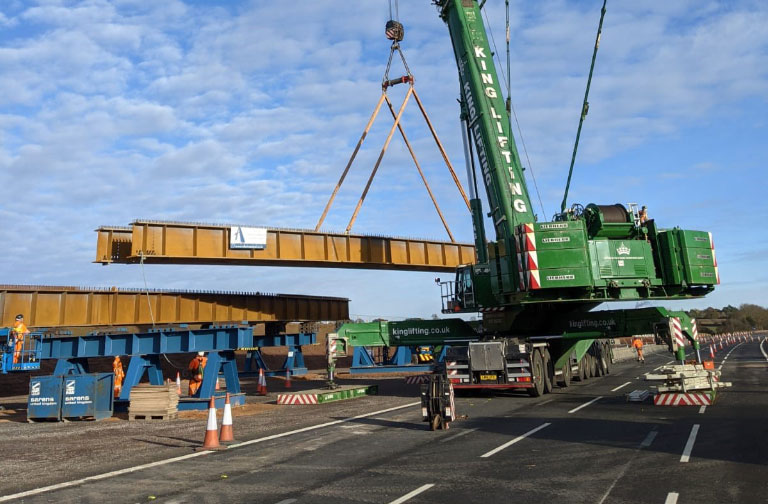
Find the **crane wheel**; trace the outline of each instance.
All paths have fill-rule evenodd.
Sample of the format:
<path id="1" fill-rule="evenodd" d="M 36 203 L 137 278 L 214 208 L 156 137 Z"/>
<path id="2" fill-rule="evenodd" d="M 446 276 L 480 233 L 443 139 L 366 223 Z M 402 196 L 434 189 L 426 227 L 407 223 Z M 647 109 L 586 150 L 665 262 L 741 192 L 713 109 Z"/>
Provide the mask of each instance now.
<path id="1" fill-rule="evenodd" d="M 561 379 L 558 383 L 562 388 L 566 388 L 570 386 L 572 377 L 572 371 L 571 367 L 570 358 L 562 368 L 562 375 Z"/>
<path id="2" fill-rule="evenodd" d="M 431 431 L 435 431 L 439 429 L 442 426 L 443 422 L 442 416 L 438 414 L 434 416 L 433 417 L 430 423 L 430 429 Z"/>
<path id="3" fill-rule="evenodd" d="M 551 358 L 549 350 L 545 348 L 542 355 L 543 359 L 544 375 L 544 393 L 551 393 L 553 389 L 555 384 L 555 380 L 554 363 Z"/>
<path id="4" fill-rule="evenodd" d="M 545 380 L 544 375 L 545 371 L 543 359 L 541 353 L 538 349 L 535 349 L 532 355 L 531 370 L 532 375 L 531 379 L 533 387 L 528 389 L 528 392 L 531 397 L 538 397 L 544 394 L 544 382 Z"/>

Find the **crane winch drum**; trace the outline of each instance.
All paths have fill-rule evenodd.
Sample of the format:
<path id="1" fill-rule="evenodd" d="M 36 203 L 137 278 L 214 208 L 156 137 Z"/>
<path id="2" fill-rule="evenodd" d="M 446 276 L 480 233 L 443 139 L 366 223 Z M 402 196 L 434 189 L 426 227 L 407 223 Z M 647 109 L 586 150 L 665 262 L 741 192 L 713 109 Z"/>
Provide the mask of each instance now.
<path id="1" fill-rule="evenodd" d="M 613 205 L 606 205 L 588 204 L 584 210 L 584 217 L 586 221 L 588 233 L 591 239 L 597 237 L 610 238 L 624 238 L 632 236 L 634 225 L 634 221 L 632 216 L 622 204 L 618 203 Z"/>

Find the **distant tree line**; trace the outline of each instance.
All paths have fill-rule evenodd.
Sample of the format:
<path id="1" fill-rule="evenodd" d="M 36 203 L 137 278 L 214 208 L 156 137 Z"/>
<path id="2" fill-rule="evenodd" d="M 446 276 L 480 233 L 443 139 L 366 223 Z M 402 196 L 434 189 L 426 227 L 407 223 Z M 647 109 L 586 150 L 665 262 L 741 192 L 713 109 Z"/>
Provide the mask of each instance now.
<path id="1" fill-rule="evenodd" d="M 768 309 L 754 304 L 742 304 L 737 308 L 730 305 L 720 309 L 711 307 L 701 310 L 694 309 L 687 312 L 689 316 L 696 319 L 698 327 L 705 332 L 713 333 L 749 330 L 763 330 L 768 329 Z"/>

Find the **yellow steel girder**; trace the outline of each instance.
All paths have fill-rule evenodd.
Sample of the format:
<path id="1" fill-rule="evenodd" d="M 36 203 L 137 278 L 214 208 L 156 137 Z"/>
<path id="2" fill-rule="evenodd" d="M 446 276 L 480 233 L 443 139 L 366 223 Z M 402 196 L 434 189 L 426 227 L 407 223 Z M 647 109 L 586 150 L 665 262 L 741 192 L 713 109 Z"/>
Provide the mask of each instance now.
<path id="1" fill-rule="evenodd" d="M 454 271 L 457 266 L 476 262 L 473 244 L 414 239 L 318 232 L 314 231 L 269 228 L 266 232 L 266 247 L 262 249 L 230 249 L 230 226 L 156 221 L 136 221 L 129 227 L 104 227 L 97 229 L 98 237 L 96 262 L 104 264 L 115 263 L 137 263 L 143 258 L 144 263 L 161 264 L 191 264 L 297 266 L 420 271 Z"/>
<path id="2" fill-rule="evenodd" d="M 349 319 L 348 298 L 296 295 L 232 292 L 214 292 L 120 289 L 96 289 L 73 287 L 0 285 L 0 327 L 9 327 L 13 325 L 15 315 L 23 313 L 26 325 L 33 327 L 122 326 L 187 323 L 191 324 L 289 321 L 324 321 L 345 320 Z"/>

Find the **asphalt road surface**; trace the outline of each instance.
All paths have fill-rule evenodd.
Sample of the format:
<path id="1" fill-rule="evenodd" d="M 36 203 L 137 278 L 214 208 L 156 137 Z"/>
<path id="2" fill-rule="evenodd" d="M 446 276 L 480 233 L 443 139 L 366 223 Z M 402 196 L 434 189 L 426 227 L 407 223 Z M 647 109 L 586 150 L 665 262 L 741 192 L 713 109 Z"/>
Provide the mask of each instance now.
<path id="1" fill-rule="evenodd" d="M 128 467 L 113 473 L 93 473 L 93 479 L 73 480 L 45 490 L 48 476 L 41 474 L 38 488 L 29 493 L 4 496 L 0 502 L 114 503 L 131 502 L 194 503 L 245 502 L 277 504 L 346 503 L 400 504 L 447 503 L 763 503 L 768 501 L 768 341 L 761 348 L 758 341 L 733 345 L 717 354 L 715 361 L 733 387 L 721 392 L 714 406 L 665 407 L 625 402 L 624 393 L 645 387 L 641 374 L 671 360 L 669 354 L 651 355 L 644 366 L 631 361 L 614 365 L 610 376 L 588 380 L 535 399 L 517 395 L 478 395 L 457 397 L 457 411 L 466 418 L 452 423 L 450 430 L 431 432 L 421 420 L 417 393 L 382 411 L 355 417 L 345 416 L 295 430 L 244 440 L 222 452 L 189 452 L 173 459 L 159 457 L 155 466 Z M 304 409 L 310 419 L 315 406 L 285 406 Z"/>

